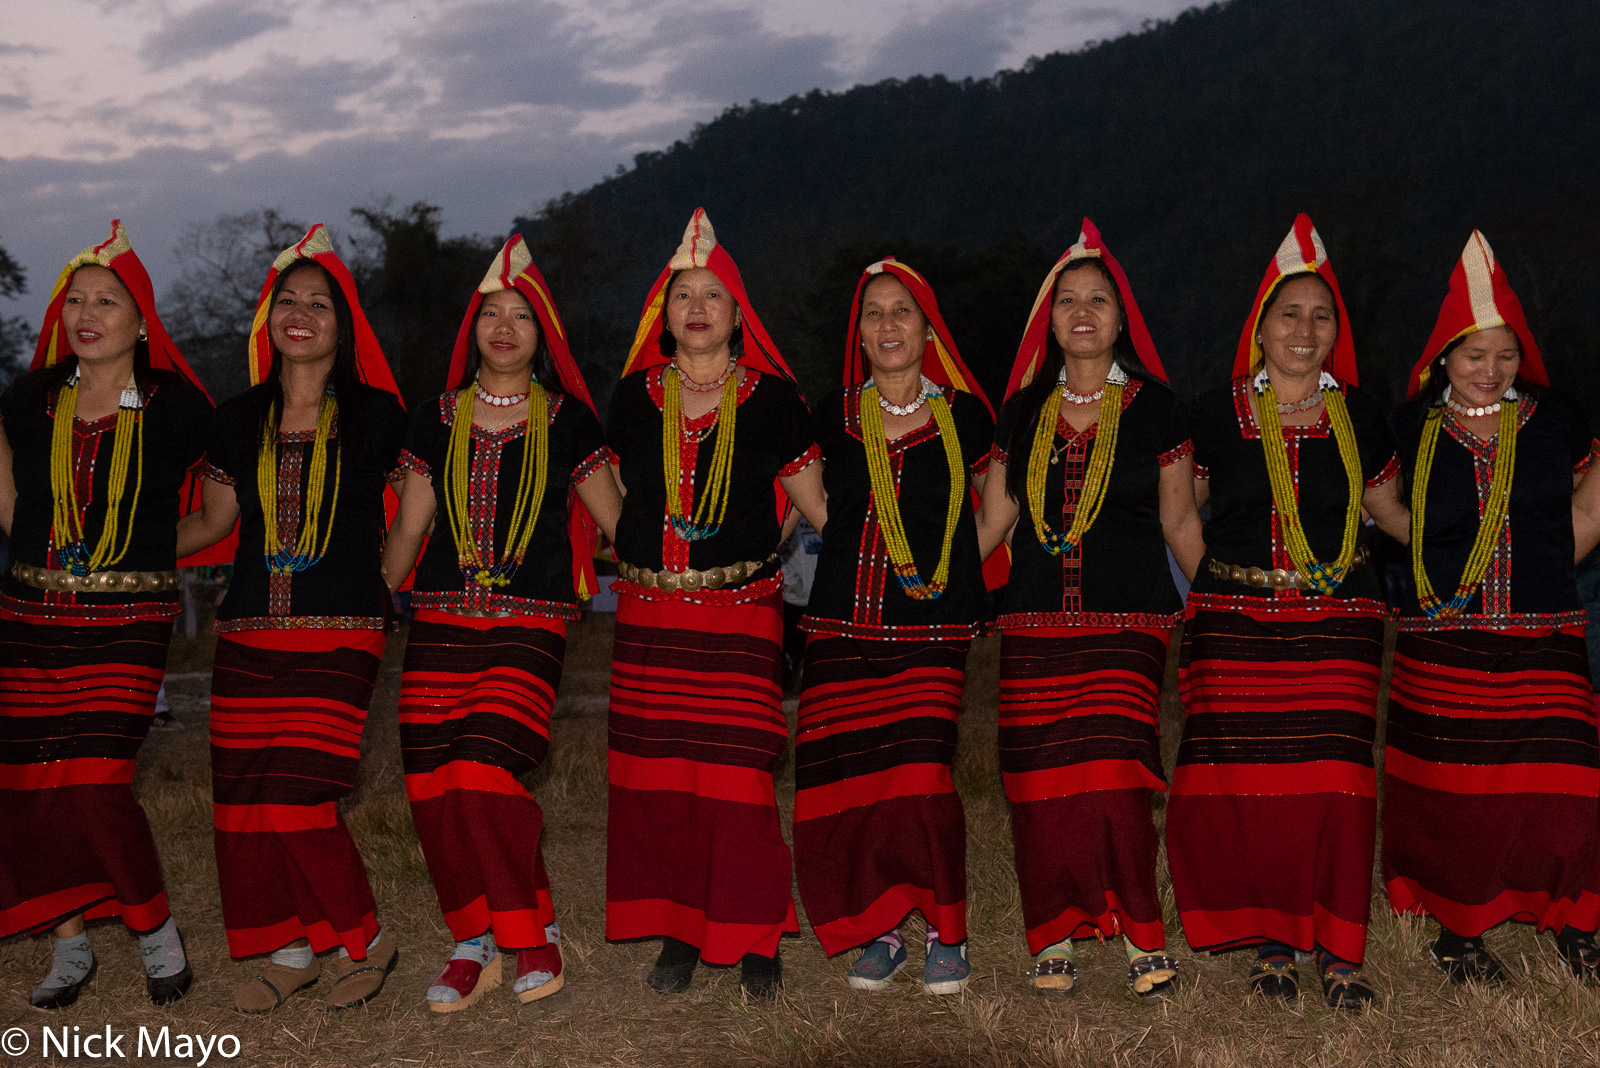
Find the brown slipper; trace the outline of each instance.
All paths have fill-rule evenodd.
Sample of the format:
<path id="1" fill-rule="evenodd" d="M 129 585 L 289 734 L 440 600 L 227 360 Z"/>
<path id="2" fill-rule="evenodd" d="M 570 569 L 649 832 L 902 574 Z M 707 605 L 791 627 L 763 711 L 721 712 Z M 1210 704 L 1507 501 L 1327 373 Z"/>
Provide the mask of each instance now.
<path id="1" fill-rule="evenodd" d="M 266 961 L 256 976 L 237 988 L 234 995 L 234 1007 L 243 1013 L 258 1014 L 269 1012 L 280 1006 L 294 993 L 317 982 L 322 970 L 321 961 L 314 956 L 310 965 L 301 969 Z"/>
<path id="2" fill-rule="evenodd" d="M 398 952 L 394 938 L 387 929 L 382 929 L 376 943 L 368 952 L 365 959 L 357 961 L 348 957 L 340 957 L 332 967 L 333 983 L 324 1000 L 324 1004 L 335 1009 L 353 1008 L 367 1002 L 382 990 L 387 977 L 397 964 Z"/>

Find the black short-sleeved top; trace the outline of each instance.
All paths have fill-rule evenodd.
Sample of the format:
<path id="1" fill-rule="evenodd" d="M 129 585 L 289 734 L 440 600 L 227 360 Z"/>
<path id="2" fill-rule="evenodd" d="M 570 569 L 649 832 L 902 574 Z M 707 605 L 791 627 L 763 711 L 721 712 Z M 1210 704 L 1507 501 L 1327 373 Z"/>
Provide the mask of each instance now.
<path id="1" fill-rule="evenodd" d="M 547 473 L 544 495 L 523 563 L 510 576 L 509 584 L 487 588 L 474 583 L 470 591 L 460 566 L 457 544 L 449 521 L 445 496 L 448 474 L 446 460 L 459 394 L 453 391 L 423 404 L 412 417 L 402 464 L 431 478 L 436 504 L 436 524 L 415 576 L 413 602 L 418 607 L 502 611 L 577 619 L 580 613 L 572 580 L 572 548 L 567 529 L 569 491 L 610 459 L 597 417 L 583 403 L 559 392 L 549 394 Z M 493 564 L 505 556 L 527 445 L 525 421 L 495 432 L 474 426 L 468 465 L 468 513 L 481 559 Z"/>
<path id="2" fill-rule="evenodd" d="M 679 538 L 668 522 L 662 447 L 662 377 L 665 365 L 625 376 L 615 388 L 609 411 L 608 439 L 626 490 L 615 546 L 618 561 L 654 571 L 706 570 L 745 561 L 767 561 L 776 552 L 781 534 L 773 480 L 798 473 L 818 456 L 806 405 L 790 381 L 748 368 L 738 388 L 734 446 L 726 518 L 714 536 L 690 542 Z M 681 499 L 690 516 L 709 475 L 720 425 L 716 409 L 688 424 L 680 448 Z M 737 604 L 757 599 L 781 588 L 782 573 L 774 560 L 741 584 L 710 590 L 668 592 L 618 580 L 612 587 L 622 593 L 653 599 L 675 599 L 707 604 Z"/>
<path id="3" fill-rule="evenodd" d="M 139 487 L 127 552 L 109 568 L 118 571 L 169 571 L 175 568 L 176 534 L 181 491 L 187 474 L 203 457 L 214 411 L 209 398 L 178 374 L 167 371 L 152 371 L 144 401 L 142 466 L 137 444 L 131 456 L 120 514 L 121 534 L 127 536 L 130 505 Z M 56 391 L 46 387 L 47 371 L 21 375 L 0 399 L 0 420 L 14 454 L 13 473 L 17 494 L 9 546 L 11 560 L 42 568 L 65 569 L 52 547 L 53 505 L 50 470 Z M 117 416 L 92 421 L 74 420 L 73 462 L 86 549 L 92 553 L 104 528 Z M 176 613 L 177 591 L 124 594 L 71 594 L 42 591 L 18 582 L 7 570 L 0 587 L 8 598 L 40 607 L 47 615 L 93 617 L 107 614 L 127 618 L 169 617 Z"/>
<path id="4" fill-rule="evenodd" d="M 339 403 L 330 439 L 320 530 L 329 537 L 326 553 L 314 564 L 293 574 L 273 575 L 264 558 L 265 523 L 257 482 L 259 433 L 257 421 L 251 417 L 252 394 L 267 388 L 265 384 L 220 405 L 207 461 L 207 476 L 233 486 L 240 509 L 239 540 L 231 586 L 218 611 L 219 631 L 307 627 L 382 628 L 388 611 L 389 593 L 381 573 L 381 550 L 386 527 L 383 493 L 387 483 L 404 477 L 399 463 L 407 426 L 405 411 L 393 393 L 359 384 Z M 314 430 L 278 435 L 278 501 L 280 544 L 293 549 L 311 476 Z M 335 444 L 341 463 L 335 497 Z"/>
<path id="5" fill-rule="evenodd" d="M 1547 390 L 1521 398 L 1511 493 L 1502 531 L 1480 587 L 1460 617 L 1427 621 L 1412 590 L 1400 608 L 1405 629 L 1448 629 L 1548 625 L 1584 619 L 1576 587 L 1572 517 L 1573 474 L 1589 468 L 1595 442 L 1581 413 L 1561 397 Z M 1423 558 L 1431 586 L 1442 601 L 1449 601 L 1459 583 L 1486 507 L 1499 443 L 1498 434 L 1487 440 L 1478 439 L 1446 409 L 1435 445 L 1428 485 L 1423 534 Z M 1409 502 L 1427 404 L 1419 399 L 1394 411 L 1390 421 L 1398 442 Z"/>
<path id="6" fill-rule="evenodd" d="M 1192 452 L 1186 413 L 1170 389 L 1157 382 L 1134 380 L 1125 387 L 1109 483 L 1099 512 L 1079 545 L 1053 556 L 1039 542 L 1031 507 L 1026 495 L 1019 503 L 1020 513 L 1011 541 L 1011 571 L 998 624 L 1003 628 L 1034 626 L 1168 626 L 1178 621 L 1183 605 L 1170 574 L 1160 516 L 1160 471 Z M 1047 470 L 1044 509 L 1047 525 L 1059 535 L 1071 527 L 1100 422 L 1076 432 L 1059 414 L 1059 394 L 1052 391 L 1044 406 L 1057 414 L 1053 461 Z M 1015 397 L 1003 407 L 995 433 L 994 458 L 1009 466 L 1013 459 L 1005 453 L 1020 413 L 1020 397 Z M 1030 449 L 1038 418 L 1029 418 L 1025 439 Z M 1014 460 L 1025 467 L 1030 459 L 1025 452 Z"/>
<path id="7" fill-rule="evenodd" d="M 893 571 L 872 493 L 860 416 L 863 386 L 829 392 L 818 404 L 815 415 L 816 436 L 822 451 L 829 512 L 804 625 L 808 631 L 868 638 L 911 640 L 972 636 L 986 617 L 987 600 L 968 485 L 972 477 L 987 470 L 994 425 L 983 403 L 967 393 L 940 387 L 950 409 L 963 460 L 961 510 L 952 545 L 947 589 L 937 599 L 917 600 L 907 595 Z M 931 581 L 939 561 L 950 498 L 950 467 L 939 429 L 932 417 L 921 427 L 887 443 L 889 462 L 896 482 L 899 513 L 922 581 Z"/>
<path id="8" fill-rule="evenodd" d="M 1229 565 L 1291 570 L 1297 567 L 1288 552 L 1276 515 L 1260 431 L 1251 405 L 1252 379 L 1239 379 L 1229 386 L 1203 394 L 1192 407 L 1190 423 L 1197 477 L 1209 478 L 1211 518 L 1203 525 L 1208 557 Z M 1336 560 L 1342 543 L 1348 499 L 1348 480 L 1326 410 L 1315 425 L 1283 427 L 1289 468 L 1296 484 L 1299 513 L 1312 553 L 1324 563 Z M 1369 489 L 1398 475 L 1398 461 L 1381 406 L 1359 390 L 1344 385 L 1343 392 L 1355 437 L 1363 479 Z M 1215 577 L 1203 563 L 1195 577 L 1192 592 L 1291 601 L 1324 596 L 1314 591 L 1258 589 Z M 1372 567 L 1353 569 L 1331 596 L 1336 599 L 1382 600 L 1381 587 Z"/>

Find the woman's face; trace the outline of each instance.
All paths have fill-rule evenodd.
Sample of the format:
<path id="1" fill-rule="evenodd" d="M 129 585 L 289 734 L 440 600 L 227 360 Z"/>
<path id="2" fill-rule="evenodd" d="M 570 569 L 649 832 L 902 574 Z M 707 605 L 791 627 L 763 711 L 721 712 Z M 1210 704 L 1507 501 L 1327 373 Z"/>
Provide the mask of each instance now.
<path id="1" fill-rule="evenodd" d="M 141 331 L 145 329 L 146 323 L 129 291 L 113 271 L 98 265 L 87 265 L 76 270 L 71 278 L 62 309 L 62 322 L 72 349 L 82 363 L 112 362 L 132 355 Z"/>
<path id="2" fill-rule="evenodd" d="M 1277 297 L 1259 321 L 1257 336 L 1269 368 L 1296 378 L 1319 373 L 1338 337 L 1338 317 L 1332 294 L 1328 286 L 1315 276 L 1303 275 L 1279 283 Z"/>
<path id="3" fill-rule="evenodd" d="M 1455 400 L 1469 406 L 1487 406 L 1499 401 L 1514 382 L 1522 361 L 1520 346 L 1515 334 L 1509 327 L 1502 326 L 1470 332 L 1445 358 L 1445 370 Z"/>
<path id="4" fill-rule="evenodd" d="M 737 302 L 712 270 L 705 268 L 690 268 L 678 273 L 665 297 L 666 327 L 676 342 L 679 352 L 689 356 L 714 355 L 727 349 L 734 330 L 742 322 Z"/>
<path id="5" fill-rule="evenodd" d="M 919 373 L 929 333 L 928 321 L 908 288 L 891 274 L 883 273 L 868 283 L 862 295 L 859 325 L 862 345 L 874 375 L 911 368 L 916 369 Z"/>
<path id="6" fill-rule="evenodd" d="M 482 366 L 502 374 L 519 374 L 524 377 L 531 377 L 532 362 L 539 339 L 539 328 L 534 312 L 521 293 L 512 288 L 485 295 L 480 305 L 475 324 L 475 335 Z"/>
<path id="7" fill-rule="evenodd" d="M 313 362 L 332 358 L 338 344 L 338 324 L 331 290 L 332 284 L 326 272 L 317 264 L 305 264 L 291 269 L 278 292 L 269 315 L 269 337 L 276 355 L 289 362 Z"/>
<path id="8" fill-rule="evenodd" d="M 1113 345 L 1123 328 L 1122 315 L 1112 281 L 1096 263 L 1074 269 L 1063 270 L 1057 281 L 1051 315 L 1051 326 L 1056 339 L 1068 358 L 1100 359 L 1110 355 Z"/>

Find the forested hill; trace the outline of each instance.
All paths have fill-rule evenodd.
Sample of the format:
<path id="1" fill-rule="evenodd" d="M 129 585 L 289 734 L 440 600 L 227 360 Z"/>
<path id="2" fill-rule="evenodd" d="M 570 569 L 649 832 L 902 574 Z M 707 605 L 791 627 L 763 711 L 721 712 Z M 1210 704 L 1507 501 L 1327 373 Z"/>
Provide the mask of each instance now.
<path id="1" fill-rule="evenodd" d="M 609 393 L 647 288 L 674 247 L 692 208 L 703 205 L 743 273 L 757 308 L 813 396 L 837 383 L 851 289 L 862 266 L 891 252 L 929 275 L 963 351 L 997 400 L 1039 280 L 1089 215 L 1126 268 L 1177 390 L 1189 394 L 1225 380 L 1243 319 L 1269 258 L 1301 209 L 1316 220 L 1351 308 L 1364 386 L 1393 401 L 1429 332 L 1455 260 L 1474 226 L 1485 231 L 1522 299 L 1558 381 L 1600 418 L 1600 126 L 1600 23 L 1593 0 L 1406 0 L 1232 0 L 1072 54 L 1054 54 L 982 81 L 917 78 L 734 108 L 666 151 L 638 156 L 634 167 L 517 222 L 534 243 L 597 392 Z"/>

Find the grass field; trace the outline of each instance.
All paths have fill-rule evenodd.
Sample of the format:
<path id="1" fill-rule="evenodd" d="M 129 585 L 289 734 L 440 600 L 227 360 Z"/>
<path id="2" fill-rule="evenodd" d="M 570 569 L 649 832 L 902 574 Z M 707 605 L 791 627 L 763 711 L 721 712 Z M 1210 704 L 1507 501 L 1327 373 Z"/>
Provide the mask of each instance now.
<path id="1" fill-rule="evenodd" d="M 968 817 L 973 982 L 963 997 L 932 999 L 910 980 L 878 995 L 852 992 L 843 981 L 853 953 L 829 961 L 807 931 L 784 945 L 786 992 L 776 1004 L 749 1006 L 741 1000 L 736 969 L 700 969 L 688 995 L 660 997 L 642 983 L 657 944 L 607 944 L 603 932 L 606 691 L 612 617 L 595 615 L 574 627 L 554 721 L 551 757 L 530 782 L 548 818 L 545 853 L 566 945 L 567 987 L 554 997 L 522 1008 L 504 987 L 467 1012 L 443 1017 L 427 1011 L 422 994 L 451 949 L 403 795 L 395 712 L 403 634 L 392 636 L 366 736 L 360 788 L 347 805 L 347 819 L 366 859 L 382 921 L 399 936 L 401 960 L 384 994 L 365 1008 L 334 1014 L 303 994 L 268 1017 L 244 1017 L 231 1008 L 232 989 L 251 972 L 227 957 L 216 890 L 205 723 L 212 638 L 177 640 L 169 667 L 169 693 L 186 730 L 153 734 L 143 750 L 137 786 L 162 848 L 172 906 L 184 930 L 197 977 L 189 997 L 165 1011 L 147 1003 L 134 940 L 114 925 L 92 931 L 102 969 L 72 1011 L 49 1019 L 26 1008 L 28 990 L 46 971 L 50 949 L 43 939 L 0 944 L 0 1030 L 66 1024 L 133 1034 L 142 1026 L 198 1035 L 236 1034 L 243 1052 L 225 1064 L 301 1066 L 764 1065 L 1206 1065 L 1600 1065 L 1600 993 L 1574 985 L 1556 960 L 1551 940 L 1520 928 L 1492 932 L 1490 942 L 1514 978 L 1499 992 L 1450 987 L 1426 960 L 1427 928 L 1421 921 L 1390 916 L 1376 879 L 1369 969 L 1381 1001 L 1362 1015 L 1338 1015 L 1310 996 L 1291 1008 L 1247 997 L 1244 955 L 1198 956 L 1184 944 L 1163 876 L 1169 936 L 1184 969 L 1180 993 L 1168 1006 L 1148 1007 L 1126 993 L 1119 945 L 1080 949 L 1080 991 L 1072 998 L 1047 998 L 1032 992 L 995 749 L 997 640 L 979 640 L 972 653 L 956 774 Z M 1162 727 L 1169 769 L 1178 737 L 1179 719 L 1170 676 Z M 786 811 L 793 798 L 793 766 L 785 764 L 778 789 Z M 35 1054 L 0 1064 L 45 1064 Z"/>

